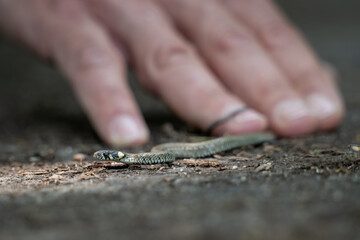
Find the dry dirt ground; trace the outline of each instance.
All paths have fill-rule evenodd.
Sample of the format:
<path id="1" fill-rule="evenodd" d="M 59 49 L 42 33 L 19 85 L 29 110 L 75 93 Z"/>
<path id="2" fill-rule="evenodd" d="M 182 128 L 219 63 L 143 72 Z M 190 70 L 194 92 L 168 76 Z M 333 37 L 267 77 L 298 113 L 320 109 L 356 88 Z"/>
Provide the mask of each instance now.
<path id="1" fill-rule="evenodd" d="M 259 239 L 360 239 L 360 130 L 360 53 L 359 2 L 348 0 L 339 5 L 337 1 L 319 0 L 311 4 L 299 0 L 291 3 L 281 2 L 290 16 L 301 28 L 323 58 L 335 64 L 339 70 L 340 84 L 347 105 L 347 117 L 337 130 L 294 139 L 281 139 L 261 145 L 241 148 L 196 161 L 192 159 L 179 160 L 171 164 L 126 167 L 107 163 L 99 163 L 90 157 L 94 151 L 106 147 L 97 137 L 82 112 L 65 80 L 56 70 L 3 38 L 0 38 L 0 77 L 2 85 L 0 92 L 0 239 L 146 239 L 150 238 L 167 239 L 222 239 L 226 238 Z M 124 150 L 134 152 L 148 151 L 155 144 L 172 141 L 190 141 L 199 134 L 174 117 L 158 102 L 145 94 L 133 83 L 137 95 L 152 132 L 152 141 L 145 146 Z M 77 153 L 85 154 L 86 159 L 74 159 Z"/>

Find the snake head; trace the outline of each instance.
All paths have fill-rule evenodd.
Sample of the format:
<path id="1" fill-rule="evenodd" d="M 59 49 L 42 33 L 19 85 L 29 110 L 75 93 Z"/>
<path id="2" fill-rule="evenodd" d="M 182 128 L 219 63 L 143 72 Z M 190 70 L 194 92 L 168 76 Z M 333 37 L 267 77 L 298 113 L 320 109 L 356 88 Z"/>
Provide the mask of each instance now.
<path id="1" fill-rule="evenodd" d="M 118 161 L 125 157 L 125 155 L 124 153 L 119 151 L 105 150 L 101 150 L 94 153 L 93 156 L 94 157 L 100 160 L 107 160 Z"/>

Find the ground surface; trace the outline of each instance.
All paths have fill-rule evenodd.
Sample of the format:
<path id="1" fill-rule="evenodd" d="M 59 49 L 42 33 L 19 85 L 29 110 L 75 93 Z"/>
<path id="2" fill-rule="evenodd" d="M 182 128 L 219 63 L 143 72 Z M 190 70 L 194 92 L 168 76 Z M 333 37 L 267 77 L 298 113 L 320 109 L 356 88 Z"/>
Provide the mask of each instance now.
<path id="1" fill-rule="evenodd" d="M 86 161 L 72 160 L 75 153 L 90 154 L 94 151 L 105 147 L 98 139 L 81 111 L 64 79 L 54 69 L 3 39 L 0 39 L 0 77 L 2 85 L 0 92 L 0 239 L 100 239 L 118 238 L 137 239 L 141 238 L 180 239 L 188 238 L 205 239 L 216 239 L 233 237 L 250 239 L 360 239 L 360 153 L 349 148 L 349 144 L 360 145 L 360 53 L 359 2 L 348 0 L 339 5 L 338 1 L 319 0 L 311 4 L 299 0 L 288 3 L 282 0 L 282 5 L 306 35 L 322 57 L 337 66 L 341 77 L 340 84 L 345 97 L 348 114 L 340 128 L 330 133 L 323 133 L 296 139 L 283 139 L 263 145 L 238 149 L 195 162 L 192 158 L 170 164 L 125 168 L 110 165 L 102 166 L 89 157 Z M 160 142 L 187 140 L 194 134 L 187 127 L 167 112 L 162 105 L 137 91 L 143 109 L 152 131 L 152 140 L 147 146 L 126 150 L 136 152 L 143 151 Z"/>

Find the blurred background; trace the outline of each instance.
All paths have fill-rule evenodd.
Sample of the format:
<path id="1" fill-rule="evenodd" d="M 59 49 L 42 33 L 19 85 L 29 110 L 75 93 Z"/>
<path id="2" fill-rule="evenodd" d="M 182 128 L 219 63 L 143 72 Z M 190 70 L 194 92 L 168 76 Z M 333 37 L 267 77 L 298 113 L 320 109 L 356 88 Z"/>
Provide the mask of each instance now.
<path id="1" fill-rule="evenodd" d="M 0 42 L 0 77 L 2 85 L 0 89 L 0 121 L 16 116 L 23 119 L 39 117 L 39 112 L 45 111 L 49 114 L 62 114 L 77 117 L 81 116 L 81 111 L 66 81 L 53 67 L 16 45 L 1 37 Z M 340 83 L 344 91 L 349 91 L 348 101 L 359 94 L 355 94 L 356 88 L 352 87 L 353 83 L 346 83 L 350 79 L 349 75 L 357 75 L 360 62 L 360 2 L 356 0 L 327 0 L 305 1 L 298 0 L 288 1 L 283 0 L 278 2 L 288 16 L 303 33 L 313 47 L 323 60 L 334 65 L 340 71 Z M 164 108 L 159 101 L 155 101 L 142 91 L 135 87 L 140 104 L 146 116 L 156 115 L 163 112 Z"/>

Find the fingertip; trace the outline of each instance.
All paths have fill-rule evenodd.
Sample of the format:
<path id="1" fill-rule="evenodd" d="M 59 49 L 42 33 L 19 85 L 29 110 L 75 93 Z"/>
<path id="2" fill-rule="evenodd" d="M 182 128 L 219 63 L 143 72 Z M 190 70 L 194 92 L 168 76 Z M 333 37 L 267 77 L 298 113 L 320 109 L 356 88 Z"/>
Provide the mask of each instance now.
<path id="1" fill-rule="evenodd" d="M 341 111 L 334 115 L 330 116 L 319 123 L 318 128 L 321 131 L 326 131 L 331 130 L 337 127 L 342 121 L 344 117 L 344 111 Z"/>
<path id="2" fill-rule="evenodd" d="M 342 104 L 337 100 L 326 95 L 322 93 L 313 93 L 308 95 L 306 99 L 309 106 L 314 115 L 317 117 L 319 122 L 318 127 L 319 130 L 328 130 L 332 129 L 338 125 L 343 118 L 345 110 Z"/>
<path id="3" fill-rule="evenodd" d="M 115 147 L 121 147 L 141 145 L 147 142 L 149 138 L 149 132 L 147 128 L 143 122 L 136 118 L 132 116 L 124 114 L 116 116 L 111 120 L 104 138 L 106 142 Z"/>
<path id="4" fill-rule="evenodd" d="M 229 134 L 233 135 L 249 133 L 261 131 L 267 128 L 268 124 L 267 120 L 266 120 L 265 116 L 253 110 L 250 110 L 250 109 L 245 111 L 238 114 L 224 123 L 215 128 L 212 132 L 213 135 L 222 135 Z"/>
<path id="5" fill-rule="evenodd" d="M 271 120 L 272 126 L 276 132 L 282 136 L 288 137 L 293 136 L 305 135 L 315 131 L 317 124 L 317 119 L 303 101 L 299 99 L 288 99 L 280 102 L 276 104 L 272 111 Z"/>

